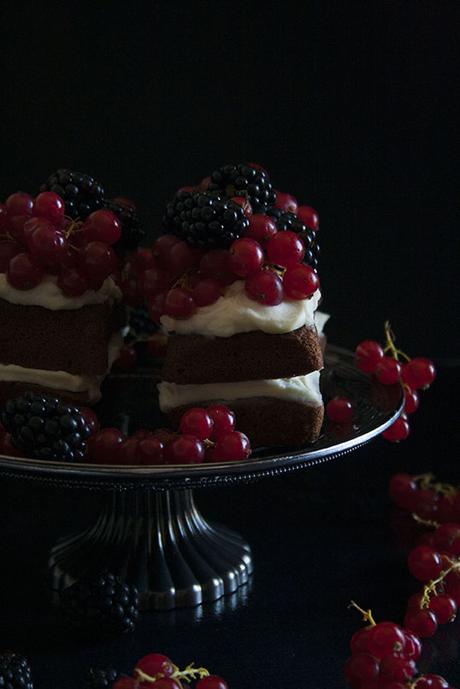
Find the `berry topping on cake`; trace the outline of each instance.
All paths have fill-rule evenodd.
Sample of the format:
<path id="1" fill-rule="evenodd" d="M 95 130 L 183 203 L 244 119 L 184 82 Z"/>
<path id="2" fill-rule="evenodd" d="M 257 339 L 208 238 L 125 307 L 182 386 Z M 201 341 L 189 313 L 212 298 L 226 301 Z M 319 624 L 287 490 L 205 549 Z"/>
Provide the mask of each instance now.
<path id="1" fill-rule="evenodd" d="M 304 262 L 309 265 L 314 269 L 318 268 L 319 255 L 320 249 L 316 232 L 317 226 L 313 228 L 306 223 L 301 217 L 291 212 L 286 212 L 281 209 L 275 207 L 267 210 L 267 215 L 272 218 L 278 231 L 282 232 L 287 231 L 292 232 L 300 236 L 304 244 L 305 250 Z M 303 208 L 308 207 L 300 207 L 299 211 Z M 315 212 L 312 208 L 311 211 Z"/>
<path id="2" fill-rule="evenodd" d="M 0 655 L 0 687 L 5 687 L 5 689 L 33 689 L 32 674 L 30 665 L 25 657 L 16 653 L 10 652 L 5 652 Z"/>
<path id="3" fill-rule="evenodd" d="M 182 191 L 178 192 L 174 198 L 167 206 L 164 221 L 165 229 L 184 240 L 191 246 L 207 248 L 221 247 L 226 248 L 244 233 L 249 223 L 242 206 L 220 195 L 201 192 Z"/>
<path id="4" fill-rule="evenodd" d="M 84 219 L 92 212 L 102 207 L 104 198 L 104 189 L 94 178 L 89 175 L 80 172 L 67 169 L 60 169 L 52 174 L 40 188 L 42 192 L 50 191 L 56 193 L 65 203 L 65 214 L 75 219 L 77 218 Z"/>
<path id="5" fill-rule="evenodd" d="M 250 163 L 241 163 L 233 165 L 225 165 L 213 171 L 211 175 L 211 180 L 208 186 L 208 191 L 218 193 L 229 198 L 236 197 L 243 197 L 247 198 L 254 213 L 264 212 L 266 208 L 274 204 L 276 199 L 276 194 L 272 187 L 268 174 L 265 170 Z"/>
<path id="6" fill-rule="evenodd" d="M 93 578 L 85 578 L 78 581 L 66 589 L 61 594 L 61 609 L 65 617 L 71 625 L 84 630 L 96 631 L 104 634 L 115 634 L 126 633 L 134 631 L 139 615 L 139 598 L 137 588 L 121 581 L 118 577 L 111 573 L 103 573 Z"/>
<path id="7" fill-rule="evenodd" d="M 104 201 L 104 207 L 116 215 L 121 225 L 121 236 L 115 245 L 115 248 L 122 253 L 135 249 L 141 242 L 144 238 L 145 233 L 142 227 L 134 205 L 129 205 L 125 199 L 118 198 L 113 200 L 109 199 Z"/>
<path id="8" fill-rule="evenodd" d="M 81 411 L 76 407 L 67 405 L 54 397 L 27 392 L 23 396 L 8 400 L 4 411 L 1 417 L 1 421 L 4 427 L 11 435 L 13 444 L 29 456 L 44 460 L 81 461 L 84 457 L 86 452 L 86 440 L 91 434 L 91 429 Z"/>

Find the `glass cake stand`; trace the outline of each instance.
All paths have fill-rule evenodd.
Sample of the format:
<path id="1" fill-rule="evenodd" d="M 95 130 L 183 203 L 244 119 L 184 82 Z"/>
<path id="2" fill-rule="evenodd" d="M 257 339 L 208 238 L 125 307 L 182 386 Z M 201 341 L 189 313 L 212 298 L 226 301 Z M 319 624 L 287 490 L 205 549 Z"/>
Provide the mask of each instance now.
<path id="1" fill-rule="evenodd" d="M 202 516 L 195 503 L 193 491 L 197 488 L 228 486 L 294 472 L 344 456 L 368 442 L 388 427 L 401 414 L 403 398 L 400 386 L 383 386 L 354 368 L 351 352 L 329 345 L 321 381 L 324 399 L 343 394 L 352 400 L 354 408 L 353 424 L 334 428 L 325 422 L 321 437 L 316 443 L 302 448 L 270 449 L 258 450 L 245 462 L 166 466 L 135 466 L 74 464 L 14 458 L 0 455 L 0 472 L 4 477 L 35 481 L 68 489 L 72 488 L 99 491 L 101 497 L 99 514 L 94 524 L 82 532 L 61 537 L 49 555 L 49 575 L 52 588 L 59 591 L 81 576 L 107 569 L 138 585 L 143 609 L 169 609 L 214 601 L 235 591 L 248 581 L 253 569 L 251 549 L 241 536 L 222 525 L 211 523 Z M 126 430 L 163 425 L 154 394 L 159 372 L 145 368 L 130 374 L 113 375 L 106 381 L 103 402 L 97 412 L 104 425 L 121 425 Z"/>

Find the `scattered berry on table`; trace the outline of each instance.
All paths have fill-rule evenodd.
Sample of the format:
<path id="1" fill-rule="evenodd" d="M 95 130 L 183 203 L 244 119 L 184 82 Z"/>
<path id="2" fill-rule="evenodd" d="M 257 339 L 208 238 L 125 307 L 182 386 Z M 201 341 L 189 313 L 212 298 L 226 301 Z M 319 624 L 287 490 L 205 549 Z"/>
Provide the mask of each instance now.
<path id="1" fill-rule="evenodd" d="M 13 444 L 18 448 L 32 457 L 43 460 L 81 461 L 85 458 L 87 440 L 91 433 L 91 429 L 80 409 L 72 405 L 68 405 L 56 398 L 50 396 L 26 392 L 22 396 L 8 400 L 1 418 L 4 427 L 11 435 Z"/>
<path id="2" fill-rule="evenodd" d="M 138 593 L 136 587 L 123 582 L 112 573 L 103 573 L 97 576 L 81 579 L 60 593 L 61 609 L 66 620 L 73 626 L 82 630 L 86 629 L 104 634 L 115 634 L 128 633 L 134 631 L 139 615 L 138 602 Z"/>
<path id="3" fill-rule="evenodd" d="M 326 404 L 326 413 L 328 417 L 332 422 L 340 424 L 347 423 L 351 421 L 353 414 L 353 405 L 349 399 L 342 397 L 335 397 Z"/>
<path id="4" fill-rule="evenodd" d="M 0 687 L 7 689 L 33 689 L 32 672 L 28 660 L 22 655 L 12 652 L 4 652 L 0 654 Z"/>

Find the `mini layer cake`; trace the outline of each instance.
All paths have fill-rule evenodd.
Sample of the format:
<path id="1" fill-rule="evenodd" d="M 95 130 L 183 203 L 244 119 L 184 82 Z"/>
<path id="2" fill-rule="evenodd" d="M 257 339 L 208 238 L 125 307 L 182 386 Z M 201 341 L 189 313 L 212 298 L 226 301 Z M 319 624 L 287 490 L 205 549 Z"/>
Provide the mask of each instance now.
<path id="1" fill-rule="evenodd" d="M 310 299 L 283 302 L 274 306 L 267 306 L 254 302 L 245 294 L 243 282 L 237 281 L 227 289 L 224 295 L 216 303 L 198 309 L 194 315 L 184 320 L 163 316 L 161 322 L 170 335 L 159 391 L 160 406 L 175 425 L 187 407 L 207 405 L 212 401 L 226 403 L 236 412 L 239 429 L 248 435 L 254 447 L 298 445 L 316 440 L 320 432 L 324 411 L 319 385 L 319 371 L 323 366 L 322 354 L 315 323 L 315 311 L 320 298 L 319 289 Z"/>
<path id="2" fill-rule="evenodd" d="M 46 276 L 40 284 L 29 290 L 17 290 L 8 283 L 4 274 L 0 274 L 0 321 L 3 325 L 0 329 L 0 403 L 28 389 L 42 389 L 85 404 L 96 402 L 100 397 L 100 385 L 119 353 L 122 343 L 121 331 L 126 321 L 124 309 L 120 304 L 121 292 L 110 277 L 98 291 L 88 290 L 78 297 L 69 297 L 62 293 L 51 276 Z"/>
<path id="3" fill-rule="evenodd" d="M 299 206 L 291 195 L 275 191 L 265 170 L 258 165 L 241 163 L 219 167 L 197 187 L 183 187 L 167 206 L 164 221 L 167 234 L 157 240 L 152 251 L 161 263 L 160 268 L 145 272 L 143 282 L 152 317 L 157 318 L 170 337 L 159 388 L 159 406 L 175 425 L 184 411 L 191 406 L 208 406 L 211 402 L 228 404 L 236 413 L 238 428 L 248 436 L 253 446 L 293 446 L 315 441 L 320 433 L 324 411 L 320 387 L 320 371 L 323 365 L 322 352 L 314 315 L 321 297 L 317 272 L 319 249 L 317 238 L 318 215 L 310 206 Z"/>

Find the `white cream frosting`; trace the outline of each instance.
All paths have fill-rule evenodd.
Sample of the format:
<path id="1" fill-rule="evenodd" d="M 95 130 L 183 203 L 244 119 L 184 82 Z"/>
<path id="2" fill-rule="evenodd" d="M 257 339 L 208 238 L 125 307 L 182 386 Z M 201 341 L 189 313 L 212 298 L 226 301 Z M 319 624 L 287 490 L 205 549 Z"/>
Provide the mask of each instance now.
<path id="1" fill-rule="evenodd" d="M 164 412 L 185 405 L 207 401 L 229 401 L 258 397 L 266 397 L 294 401 L 313 406 L 319 406 L 323 404 L 319 385 L 320 377 L 319 370 L 306 375 L 288 378 L 227 383 L 215 383 L 195 385 L 180 385 L 168 382 L 158 383 L 160 409 Z"/>
<path id="2" fill-rule="evenodd" d="M 100 386 L 106 375 L 92 376 L 76 375 L 63 371 L 56 371 L 30 368 L 9 364 L 0 364 L 0 381 L 5 382 L 19 382 L 33 385 L 37 385 L 54 390 L 61 390 L 76 393 L 84 392 L 88 393 L 89 401 L 94 402 L 100 399 Z M 108 372 L 118 356 L 123 343 L 123 339 L 120 333 L 112 336 L 108 349 Z"/>
<path id="3" fill-rule="evenodd" d="M 20 290 L 11 286 L 8 282 L 5 273 L 0 273 L 0 298 L 12 304 L 32 306 L 40 306 L 53 311 L 62 310 L 75 310 L 87 305 L 101 304 L 110 301 L 119 301 L 123 295 L 111 277 L 107 278 L 99 290 L 87 290 L 79 297 L 71 297 L 64 295 L 58 286 L 56 276 L 46 275 L 40 284 L 30 290 Z"/>
<path id="4" fill-rule="evenodd" d="M 330 314 L 328 314 L 319 310 L 317 310 L 315 314 L 315 322 L 318 334 L 318 335 L 322 335 L 323 334 L 325 325 L 330 318 Z"/>
<path id="5" fill-rule="evenodd" d="M 168 316 L 162 316 L 161 323 L 166 331 L 181 334 L 196 334 L 211 337 L 229 337 L 235 334 L 257 330 L 271 334 L 277 334 L 290 332 L 304 326 L 313 326 L 315 322 L 314 315 L 321 296 L 318 289 L 311 298 L 302 300 L 286 300 L 275 306 L 265 306 L 253 300 L 246 295 L 243 281 L 237 281 L 227 288 L 226 293 L 213 304 L 199 308 L 195 314 L 187 319 L 175 319 Z"/>

